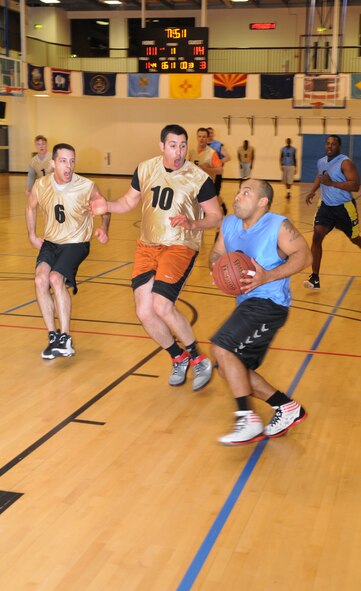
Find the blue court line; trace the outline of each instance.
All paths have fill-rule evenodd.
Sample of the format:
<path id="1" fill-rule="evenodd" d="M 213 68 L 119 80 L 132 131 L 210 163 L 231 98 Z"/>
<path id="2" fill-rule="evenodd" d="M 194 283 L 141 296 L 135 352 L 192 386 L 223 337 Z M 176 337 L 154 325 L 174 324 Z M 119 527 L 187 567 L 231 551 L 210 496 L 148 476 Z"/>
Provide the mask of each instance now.
<path id="1" fill-rule="evenodd" d="M 119 269 L 120 269 L 129 265 L 133 263 L 129 262 L 118 266 L 108 270 L 108 271 L 103 272 L 89 278 L 83 281 L 78 282 L 78 285 L 88 282 Z M 3 312 L 3 314 L 8 314 L 25 307 L 31 304 L 36 303 L 37 299 L 32 300 L 24 303 L 20 305 L 10 309 Z"/>
<path id="2" fill-rule="evenodd" d="M 177 591 L 190 591 L 204 564 L 208 557 L 240 495 L 252 473 L 267 444 L 270 439 L 264 439 L 258 443 L 242 471 L 239 477 L 220 511 L 199 549 L 196 554 L 177 589 Z M 313 356 L 312 353 L 307 355 L 290 386 L 288 391 L 288 395 L 293 393 Z M 310 350 L 316 350 L 329 327 L 334 317 L 329 316 L 321 329 Z M 343 291 L 331 313 L 334 314 L 344 298 L 354 279 L 352 276 L 347 283 Z"/>

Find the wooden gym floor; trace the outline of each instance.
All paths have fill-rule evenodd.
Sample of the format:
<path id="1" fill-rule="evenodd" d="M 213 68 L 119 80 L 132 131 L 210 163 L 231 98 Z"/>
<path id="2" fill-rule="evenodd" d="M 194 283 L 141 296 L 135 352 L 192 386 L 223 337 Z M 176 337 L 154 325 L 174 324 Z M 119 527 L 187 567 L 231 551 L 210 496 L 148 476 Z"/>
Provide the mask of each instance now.
<path id="1" fill-rule="evenodd" d="M 217 373 L 206 389 L 193 394 L 190 380 L 177 390 L 168 386 L 169 359 L 144 332 L 134 312 L 130 278 L 135 242 L 139 231 L 139 210 L 111 219 L 111 241 L 104 246 L 93 240 L 90 256 L 79 269 L 79 294 L 73 299 L 72 332 L 76 356 L 44 362 L 40 356 L 48 337 L 35 300 L 33 279 L 36 252 L 28 242 L 24 222 L 24 175 L 0 176 L 1 204 L 1 364 L 2 368 L 0 462 L 0 588 L 5 591 L 249 591 L 358 591 L 361 587 L 361 489 L 360 318 L 361 282 L 360 250 L 336 230 L 326 238 L 321 273 L 321 290 L 317 293 L 302 288 L 309 271 L 292 278 L 293 302 L 288 322 L 278 335 L 260 371 L 276 387 L 287 392 L 305 405 L 310 417 L 286 436 L 239 448 L 222 447 L 215 441 L 232 427 L 234 406 L 230 394 Z M 202 250 L 178 304 L 191 320 L 203 351 L 209 352 L 209 337 L 232 309 L 235 302 L 212 285 L 207 266 L 214 230 L 206 233 Z M 309 186 L 295 184 L 291 201 L 287 203 L 283 186 L 275 182 L 274 211 L 287 214 L 310 242 L 315 205 L 308 208 L 303 202 Z M 96 181 L 106 197 L 113 199 L 123 193 L 130 180 L 98 177 Z M 223 195 L 230 209 L 237 182 L 224 182 Z M 254 403 L 266 423 L 272 413 L 267 405 Z"/>

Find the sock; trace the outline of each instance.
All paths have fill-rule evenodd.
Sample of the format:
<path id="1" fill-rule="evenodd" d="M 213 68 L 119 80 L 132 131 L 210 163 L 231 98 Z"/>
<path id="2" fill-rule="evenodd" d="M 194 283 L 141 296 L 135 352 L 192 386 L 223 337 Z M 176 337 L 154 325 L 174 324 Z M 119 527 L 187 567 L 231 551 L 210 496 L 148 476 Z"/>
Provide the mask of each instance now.
<path id="1" fill-rule="evenodd" d="M 200 354 L 198 350 L 197 343 L 195 340 L 194 342 L 190 344 L 191 345 L 185 347 L 186 351 L 190 354 L 192 360 L 196 359 Z"/>
<path id="2" fill-rule="evenodd" d="M 174 343 L 168 348 L 166 350 L 170 355 L 172 359 L 177 357 L 178 356 L 182 355 L 183 351 L 183 350 L 174 340 Z"/>
<path id="3" fill-rule="evenodd" d="M 274 407 L 279 406 L 280 406 L 289 402 L 290 402 L 290 398 L 283 393 L 277 390 L 271 397 L 267 399 L 267 403 Z"/>
<path id="4" fill-rule="evenodd" d="M 238 407 L 238 411 L 244 411 L 251 410 L 249 407 L 249 396 L 240 396 L 242 397 L 237 397 L 236 396 L 235 401 Z"/>

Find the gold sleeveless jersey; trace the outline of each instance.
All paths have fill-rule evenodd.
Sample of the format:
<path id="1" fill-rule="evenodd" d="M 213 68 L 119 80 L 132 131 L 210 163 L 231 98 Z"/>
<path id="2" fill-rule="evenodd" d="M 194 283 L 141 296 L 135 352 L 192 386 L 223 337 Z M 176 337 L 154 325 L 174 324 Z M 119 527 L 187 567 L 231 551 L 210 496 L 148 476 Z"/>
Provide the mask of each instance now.
<path id="1" fill-rule="evenodd" d="M 93 228 L 93 219 L 88 210 L 89 199 L 94 185 L 92 181 L 73 173 L 71 182 L 66 185 L 63 190 L 57 189 L 54 179 L 54 174 L 47 175 L 37 180 L 34 185 L 33 190 L 36 194 L 39 205 L 44 215 L 44 238 L 47 240 L 57 244 L 62 244 L 86 242 L 91 239 Z"/>
<path id="2" fill-rule="evenodd" d="M 189 152 L 188 157 L 190 161 L 196 163 L 194 164 L 200 165 L 205 164 L 211 167 L 220 166 L 222 164 L 217 154 L 214 149 L 207 145 L 204 150 L 200 151 L 197 149 L 190 149 Z M 209 173 L 213 181 L 214 181 L 216 174 Z"/>
<path id="3" fill-rule="evenodd" d="M 40 159 L 38 155 L 35 155 L 32 159 L 30 163 L 30 167 L 34 169 L 36 178 L 41 178 L 41 177 L 51 173 L 53 169 L 51 162 L 52 162 L 52 154 L 49 152 L 47 152 L 43 159 Z"/>
<path id="4" fill-rule="evenodd" d="M 203 219 L 204 215 L 197 198 L 200 189 L 209 176 L 190 161 L 186 161 L 180 169 L 168 172 L 163 165 L 163 157 L 159 156 L 138 164 L 138 175 L 142 200 L 142 215 L 140 240 L 147 245 L 183 245 L 198 251 L 201 243 L 202 235 L 202 230 L 187 230 L 179 226 L 172 228 L 169 218 L 179 214 L 184 214 L 188 219 L 195 220 Z"/>

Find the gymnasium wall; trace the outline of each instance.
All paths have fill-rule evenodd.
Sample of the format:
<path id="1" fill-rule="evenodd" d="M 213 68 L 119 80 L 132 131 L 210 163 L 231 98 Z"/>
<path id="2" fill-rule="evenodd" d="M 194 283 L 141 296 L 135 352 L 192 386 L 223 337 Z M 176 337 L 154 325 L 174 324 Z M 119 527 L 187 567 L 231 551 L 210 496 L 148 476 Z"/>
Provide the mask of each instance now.
<path id="1" fill-rule="evenodd" d="M 185 126 L 190 136 L 190 145 L 195 144 L 196 129 L 200 126 L 214 126 L 217 138 L 222 140 L 233 158 L 225 167 L 225 177 L 238 179 L 237 147 L 247 138 L 255 150 L 254 176 L 274 180 L 280 177 L 279 152 L 287 137 L 291 137 L 300 159 L 303 147 L 302 134 L 322 135 L 326 124 L 326 133 L 349 134 L 349 118 L 353 119 L 351 134 L 361 134 L 360 101 L 349 100 L 346 109 L 321 111 L 292 109 L 292 100 L 257 100 L 253 99 L 227 100 L 208 98 L 192 100 L 170 99 L 134 99 L 111 97 L 58 96 L 50 93 L 48 98 L 36 97 L 34 93 L 26 92 L 24 97 L 7 97 L 7 118 L 9 122 L 9 167 L 12 172 L 26 172 L 35 134 L 42 133 L 48 137 L 50 146 L 61 141 L 73 144 L 77 151 L 77 172 L 93 174 L 113 174 L 130 175 L 139 161 L 159 153 L 159 132 L 165 124 L 175 122 Z M 273 9 L 269 11 L 228 10 L 208 12 L 211 40 L 209 45 L 234 46 L 251 45 L 247 27 L 250 20 L 271 19 L 280 24 L 277 34 L 272 37 L 266 32 L 257 32 L 257 45 L 277 46 L 298 44 L 298 35 L 305 31 L 305 10 Z M 32 22 L 39 22 L 40 11 L 46 13 L 49 25 L 39 31 L 51 31 L 52 41 L 67 43 L 67 21 L 56 9 L 29 9 L 28 20 L 29 35 Z M 354 30 L 348 42 L 355 45 L 355 28 L 349 7 L 347 30 Z M 287 23 L 294 39 L 279 37 L 281 25 Z M 205 75 L 204 84 L 208 89 L 203 96 L 211 97 L 211 75 Z M 124 16 L 117 18 L 119 35 L 125 34 Z M 249 121 L 253 116 L 253 136 Z M 250 84 L 256 84 L 256 78 L 250 77 Z M 298 178 L 303 174 L 299 165 Z M 138 13 L 130 12 L 134 18 Z M 300 116 L 302 120 L 301 129 L 299 123 Z M 124 75 L 122 85 L 126 84 Z M 274 122 L 277 117 L 277 129 Z"/>

